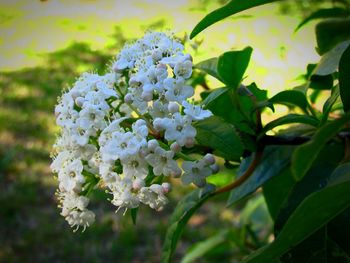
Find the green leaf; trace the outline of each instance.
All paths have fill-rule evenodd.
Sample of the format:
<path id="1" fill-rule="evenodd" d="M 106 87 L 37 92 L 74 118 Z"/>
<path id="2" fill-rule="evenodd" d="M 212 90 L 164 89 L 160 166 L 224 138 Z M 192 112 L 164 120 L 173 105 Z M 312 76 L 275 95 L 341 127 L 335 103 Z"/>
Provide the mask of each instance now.
<path id="1" fill-rule="evenodd" d="M 330 50 L 339 43 L 350 39 L 350 17 L 345 19 L 330 19 L 323 21 L 316 25 L 316 37 L 318 48 L 318 54 L 322 55 Z"/>
<path id="2" fill-rule="evenodd" d="M 219 88 L 215 89 L 209 93 L 209 94 L 202 103 L 202 106 L 203 104 L 205 108 L 208 108 L 210 104 L 220 97 L 222 95 L 227 92 L 228 92 L 229 89 L 226 87 L 222 87 L 224 88 Z"/>
<path id="3" fill-rule="evenodd" d="M 261 133 L 261 134 L 265 134 L 267 131 L 271 130 L 276 127 L 282 125 L 294 123 L 301 123 L 306 124 L 317 127 L 317 126 L 319 123 L 318 119 L 317 119 L 314 117 L 306 115 L 292 114 L 288 114 L 270 122 L 265 125 Z"/>
<path id="4" fill-rule="evenodd" d="M 212 250 L 212 249 L 226 241 L 229 232 L 226 228 L 226 230 L 222 230 L 213 236 L 203 241 L 197 243 L 191 247 L 185 255 L 181 262 L 182 263 L 187 263 L 194 262 L 198 259 L 200 258 L 208 252 Z"/>
<path id="5" fill-rule="evenodd" d="M 290 167 L 287 168 L 277 175 L 278 176 L 273 177 L 263 185 L 263 192 L 269 212 L 273 220 L 275 221 L 278 215 L 285 200 L 289 193 L 291 188 L 295 185 L 295 181 L 292 174 Z"/>
<path id="6" fill-rule="evenodd" d="M 344 41 L 335 46 L 335 47 L 323 55 L 320 61 L 314 69 L 312 73 L 312 75 L 325 76 L 332 74 L 338 70 L 338 68 L 341 57 L 345 50 L 349 47 L 350 43 L 350 41 Z"/>
<path id="7" fill-rule="evenodd" d="M 349 15 L 349 11 L 347 9 L 336 7 L 333 8 L 321 9 L 320 9 L 314 12 L 307 17 L 296 27 L 295 32 L 298 31 L 298 30 L 309 22 L 313 20 L 322 18 L 339 17 L 345 17 Z"/>
<path id="8" fill-rule="evenodd" d="M 162 253 L 161 262 L 165 263 L 170 262 L 173 254 L 176 248 L 177 243 L 182 233 L 184 228 L 191 217 L 211 195 L 212 191 L 205 191 L 197 189 L 192 192 L 184 197 L 177 205 L 170 219 L 169 226 L 166 235 Z"/>
<path id="9" fill-rule="evenodd" d="M 335 86 L 330 97 L 327 99 L 323 106 L 323 110 L 322 123 L 324 123 L 327 121 L 329 114 L 331 111 L 333 106 L 339 97 L 339 87 L 337 86 Z"/>
<path id="10" fill-rule="evenodd" d="M 276 94 L 276 95 L 269 99 L 270 102 L 276 104 L 293 105 L 295 105 L 301 108 L 302 110 L 307 111 L 308 102 L 307 101 L 305 96 L 302 92 L 295 90 L 286 90 Z"/>
<path id="11" fill-rule="evenodd" d="M 350 182 L 348 182 L 327 187 L 308 196 L 293 213 L 288 220 L 280 233 L 272 243 L 258 250 L 249 256 L 242 262 L 249 263 L 274 262 L 290 249 L 295 246 L 324 225 L 340 213 L 350 206 L 350 195 L 348 194 L 350 190 Z"/>
<path id="12" fill-rule="evenodd" d="M 320 76 L 322 75 L 312 75 L 308 83 L 308 88 L 310 88 L 316 90 L 330 90 L 333 86 L 333 77 L 330 73 L 330 75 Z"/>
<path id="13" fill-rule="evenodd" d="M 195 65 L 194 67 L 206 73 L 223 82 L 223 81 L 218 74 L 217 69 L 218 62 L 218 58 L 214 57 L 216 58 L 211 58 L 207 60 L 201 62 Z"/>
<path id="14" fill-rule="evenodd" d="M 328 185 L 332 185 L 342 183 L 350 180 L 350 162 L 339 165 L 334 171 L 329 179 Z"/>
<path id="15" fill-rule="evenodd" d="M 325 144 L 333 137 L 337 134 L 340 129 L 350 120 L 350 115 L 346 115 L 340 119 L 335 120 L 321 127 L 314 135 L 312 139 L 308 142 L 298 147 L 295 151 L 292 157 L 292 169 L 294 177 L 298 180 L 302 179 L 311 166 L 313 162 L 316 158 L 318 154 L 322 149 Z"/>
<path id="16" fill-rule="evenodd" d="M 215 150 L 216 154 L 225 158 L 226 159 L 238 162 L 243 153 L 243 146 L 239 136 L 236 131 L 234 126 L 231 124 L 226 122 L 220 118 L 215 116 L 211 117 L 206 119 L 198 122 L 194 125 L 197 131 L 196 139 L 200 145 L 207 146 Z"/>
<path id="17" fill-rule="evenodd" d="M 343 102 L 344 110 L 346 112 L 350 110 L 350 46 L 348 46 L 346 50 L 344 52 L 340 60 L 339 65 L 339 82 L 340 94 L 342 102 Z"/>
<path id="18" fill-rule="evenodd" d="M 231 0 L 229 3 L 222 7 L 216 10 L 215 10 L 204 17 L 195 27 L 192 31 L 190 35 L 191 40 L 193 38 L 202 31 L 213 24 L 227 17 L 242 11 L 261 5 L 273 2 L 278 0 L 255 0 L 245 1 L 235 0 Z"/>
<path id="19" fill-rule="evenodd" d="M 253 48 L 247 46 L 245 49 L 238 51 L 232 51 L 226 52 L 219 56 L 217 63 L 217 69 L 219 77 L 231 88 L 236 89 L 240 83 L 246 70 L 249 63 Z"/>
<path id="20" fill-rule="evenodd" d="M 294 148 L 294 146 L 270 146 L 265 149 L 263 155 L 261 163 L 258 165 L 252 175 L 241 185 L 230 192 L 229 198 L 227 202 L 227 206 L 232 205 L 241 200 L 241 199 L 254 192 L 266 182 L 271 178 L 279 174 L 290 162 L 290 158 Z M 252 156 L 243 160 L 240 167 L 238 171 L 238 178 L 243 175 L 249 166 L 252 161 Z"/>
<path id="21" fill-rule="evenodd" d="M 136 225 L 138 211 L 138 207 L 136 208 L 134 208 L 130 209 L 131 217 L 134 225 Z"/>

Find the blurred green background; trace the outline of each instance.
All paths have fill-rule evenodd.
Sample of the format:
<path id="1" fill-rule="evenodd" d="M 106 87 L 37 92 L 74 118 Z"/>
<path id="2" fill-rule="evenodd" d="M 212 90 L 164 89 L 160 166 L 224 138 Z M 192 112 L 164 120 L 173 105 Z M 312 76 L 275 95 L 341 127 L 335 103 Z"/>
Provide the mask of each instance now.
<path id="1" fill-rule="evenodd" d="M 103 1 L 87 0 L 73 1 L 67 0 L 53 1 L 0 0 L 0 262 L 158 262 L 169 217 L 176 203 L 190 189 L 176 186 L 170 197 L 170 203 L 163 212 L 155 212 L 141 206 L 137 226 L 133 225 L 129 215 L 114 214 L 115 208 L 107 201 L 104 193 L 95 193 L 92 199 L 92 209 L 97 215 L 97 222 L 83 233 L 73 233 L 59 213 L 54 195 L 57 184 L 50 171 L 50 152 L 57 131 L 53 112 L 55 103 L 62 89 L 71 85 L 79 74 L 85 71 L 95 71 L 102 73 L 126 41 L 140 37 L 146 29 L 170 30 L 183 39 L 204 15 L 226 1 L 192 0 Z M 255 81 L 260 88 L 268 89 L 271 96 L 279 90 L 296 86 L 299 80 L 295 78 L 303 72 L 307 63 L 315 62 L 319 59 L 314 49 L 315 44 L 312 23 L 296 34 L 292 33 L 302 16 L 310 11 L 310 1 L 301 1 L 297 4 L 286 3 L 270 5 L 251 10 L 213 26 L 187 45 L 196 63 L 231 49 L 240 49 L 248 45 L 255 48 L 245 82 Z M 215 249 L 193 262 L 238 262 L 241 257 L 257 246 L 254 234 L 264 242 L 270 240 L 270 221 L 261 195 L 257 193 L 255 197 L 243 212 L 239 207 L 225 209 L 225 196 L 209 202 L 191 219 L 177 250 L 175 257 L 177 263 L 192 245 L 218 232 L 218 226 L 223 229 L 235 229 L 231 235 L 243 235 L 252 228 L 251 243 L 244 249 L 223 240 L 217 240 Z M 211 181 L 221 185 L 233 179 L 232 170 L 214 176 Z M 220 85 L 208 78 L 211 88 Z"/>

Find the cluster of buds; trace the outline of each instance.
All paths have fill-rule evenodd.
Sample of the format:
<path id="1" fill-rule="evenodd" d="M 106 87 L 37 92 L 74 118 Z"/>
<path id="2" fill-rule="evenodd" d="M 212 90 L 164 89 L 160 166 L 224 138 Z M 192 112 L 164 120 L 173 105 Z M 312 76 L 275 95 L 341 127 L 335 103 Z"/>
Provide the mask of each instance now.
<path id="1" fill-rule="evenodd" d="M 97 187 L 105 188 L 111 195 L 110 201 L 120 209 L 136 208 L 142 203 L 156 210 L 161 210 L 167 202 L 166 194 L 170 191 L 170 185 L 166 177 L 180 177 L 184 184 L 193 183 L 199 187 L 205 186 L 207 177 L 217 170 L 214 157 L 210 154 L 194 159 L 182 152 L 183 148 L 190 148 L 194 146 L 196 133 L 193 122 L 210 117 L 212 113 L 188 101 L 194 94 L 193 87 L 186 84 L 192 73 L 192 60 L 190 55 L 184 53 L 184 46 L 173 37 L 163 33 L 149 32 L 142 38 L 124 47 L 117 56 L 109 73 L 102 76 L 91 73 L 84 73 L 69 90 L 62 95 L 55 109 L 56 121 L 62 130 L 54 146 L 54 153 L 51 168 L 57 175 L 59 183 L 58 196 L 63 215 L 71 226 L 76 228 L 89 226 L 95 219 L 94 213 L 87 208 L 89 201 L 88 194 Z"/>

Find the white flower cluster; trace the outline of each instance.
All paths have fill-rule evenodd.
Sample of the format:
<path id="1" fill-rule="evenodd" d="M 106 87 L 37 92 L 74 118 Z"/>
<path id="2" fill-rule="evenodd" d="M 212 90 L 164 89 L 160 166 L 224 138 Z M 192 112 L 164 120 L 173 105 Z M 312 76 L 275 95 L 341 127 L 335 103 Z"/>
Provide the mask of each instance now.
<path id="1" fill-rule="evenodd" d="M 186 184 L 193 183 L 202 188 L 206 183 L 206 177 L 212 174 L 217 168 L 214 157 L 209 153 L 199 160 L 195 160 L 181 152 L 183 147 L 189 148 L 195 145 L 196 129 L 192 126 L 193 122 L 212 116 L 211 112 L 187 101 L 194 93 L 194 88 L 186 84 L 186 80 L 192 76 L 192 65 L 191 56 L 183 53 L 184 49 L 183 45 L 165 33 L 149 32 L 141 39 L 124 47 L 116 58 L 112 72 L 102 76 L 85 72 L 68 92 L 63 94 L 55 110 L 58 124 L 61 128 L 61 134 L 54 145 L 55 153 L 51 168 L 58 175 L 59 185 L 58 194 L 63 215 L 71 226 L 87 228 L 94 220 L 95 216 L 87 207 L 89 200 L 86 196 L 97 186 L 107 188 L 109 193 L 113 195 L 110 201 L 120 209 L 137 208 L 141 202 L 157 210 L 161 210 L 167 202 L 166 194 L 170 191 L 170 184 L 162 181 L 163 176 L 182 177 L 182 182 Z M 181 170 L 177 159 L 184 159 Z"/>

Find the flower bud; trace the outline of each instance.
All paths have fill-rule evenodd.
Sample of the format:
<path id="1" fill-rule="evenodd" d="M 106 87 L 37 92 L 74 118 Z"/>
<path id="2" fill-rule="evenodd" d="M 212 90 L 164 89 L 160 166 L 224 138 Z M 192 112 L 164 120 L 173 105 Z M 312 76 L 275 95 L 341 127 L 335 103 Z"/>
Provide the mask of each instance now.
<path id="1" fill-rule="evenodd" d="M 124 100 L 125 103 L 130 104 L 133 102 L 133 98 L 132 94 L 129 93 L 125 95 Z"/>
<path id="2" fill-rule="evenodd" d="M 215 163 L 215 159 L 213 155 L 209 153 L 207 153 L 203 158 L 205 163 L 208 165 L 216 164 Z"/>
<path id="3" fill-rule="evenodd" d="M 142 100 L 147 101 L 151 101 L 153 98 L 153 93 L 154 92 L 150 91 L 146 90 L 148 91 L 143 91 L 141 95 Z"/>
<path id="4" fill-rule="evenodd" d="M 174 113 L 179 112 L 179 105 L 175 102 L 169 102 L 168 106 L 168 110 L 170 113 Z"/>
<path id="5" fill-rule="evenodd" d="M 84 102 L 85 102 L 85 99 L 82 97 L 78 97 L 75 99 L 75 103 L 78 107 L 82 107 Z"/>
<path id="6" fill-rule="evenodd" d="M 220 168 L 217 164 L 212 164 L 210 167 L 211 171 L 212 169 L 213 174 L 215 174 L 219 172 Z"/>
<path id="7" fill-rule="evenodd" d="M 179 153 L 177 152 L 181 151 L 181 146 L 176 142 L 175 142 L 171 144 L 170 147 L 171 151 L 175 153 Z"/>
<path id="8" fill-rule="evenodd" d="M 194 139 L 192 137 L 188 137 L 187 139 L 186 137 L 185 146 L 185 147 L 190 148 L 194 146 Z"/>
<path id="9" fill-rule="evenodd" d="M 165 194 L 169 193 L 171 189 L 171 185 L 168 183 L 162 183 L 162 189 L 164 194 Z"/>
<path id="10" fill-rule="evenodd" d="M 154 151 L 159 145 L 158 141 L 154 139 L 153 139 L 149 141 L 148 142 L 148 148 L 150 151 Z"/>
<path id="11" fill-rule="evenodd" d="M 132 186 L 133 190 L 140 190 L 143 186 L 144 188 L 145 184 L 144 180 L 137 178 L 133 181 Z"/>

